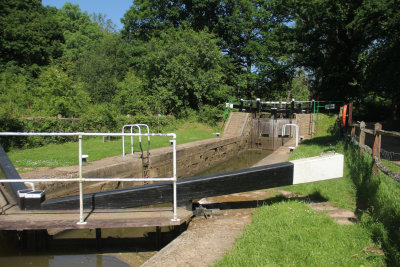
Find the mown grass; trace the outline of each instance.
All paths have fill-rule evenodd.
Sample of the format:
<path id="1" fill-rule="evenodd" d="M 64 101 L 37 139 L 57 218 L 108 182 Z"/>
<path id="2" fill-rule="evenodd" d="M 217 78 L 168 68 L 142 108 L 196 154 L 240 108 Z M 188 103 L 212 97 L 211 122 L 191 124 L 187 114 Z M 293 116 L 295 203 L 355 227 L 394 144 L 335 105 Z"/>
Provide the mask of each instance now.
<path id="1" fill-rule="evenodd" d="M 284 187 L 285 190 L 291 191 L 297 193 L 314 196 L 319 196 L 329 201 L 334 205 L 340 207 L 355 210 L 363 227 L 367 228 L 371 236 L 375 242 L 381 245 L 386 255 L 386 263 L 390 266 L 400 266 L 400 184 L 389 177 L 380 172 L 375 176 L 372 171 L 372 157 L 366 153 L 361 153 L 357 147 L 339 140 L 336 136 L 329 134 L 333 128 L 328 126 L 324 132 L 320 136 L 313 139 L 304 141 L 302 145 L 296 149 L 290 159 L 294 159 L 319 155 L 321 153 L 333 150 L 345 155 L 344 178 L 306 184 Z M 383 160 L 386 166 L 393 171 L 398 172 L 400 168 L 396 165 L 388 161 Z"/>
<path id="2" fill-rule="evenodd" d="M 7 153 L 9 157 L 16 167 L 48 167 L 69 166 L 78 164 L 78 142 L 70 142 L 62 144 L 48 144 L 41 147 L 30 149 L 14 149 Z M 83 138 L 83 154 L 89 154 L 88 162 L 93 161 L 112 156 L 122 155 L 122 138 L 113 139 L 110 141 L 103 142 L 102 138 Z M 215 137 L 213 134 L 214 129 L 204 124 L 188 122 L 182 125 L 178 130 L 174 131 L 177 135 L 177 144 L 185 143 Z M 150 149 L 169 146 L 171 137 L 151 137 L 150 144 Z M 130 137 L 125 137 L 125 152 L 130 154 Z M 134 151 L 140 152 L 138 137 L 134 137 Z M 142 148 L 147 151 L 147 138 L 142 137 Z"/>
<path id="3" fill-rule="evenodd" d="M 353 225 L 339 225 L 323 213 L 316 213 L 305 203 L 278 197 L 274 200 L 268 200 L 269 205 L 263 206 L 256 211 L 251 224 L 237 241 L 232 252 L 227 254 L 216 266 L 383 266 L 387 264 L 395 266 L 398 250 L 391 240 L 393 240 L 385 225 L 393 224 L 394 228 L 399 226 L 400 220 L 396 223 L 398 211 L 393 205 L 399 206 L 400 194 L 393 196 L 395 186 L 386 180 L 384 187 L 380 187 L 375 183 L 368 182 L 366 179 L 371 172 L 371 166 L 356 160 L 353 154 L 360 155 L 359 151 L 351 147 L 333 135 L 335 117 L 320 115 L 320 128 L 319 135 L 311 140 L 305 140 L 291 155 L 290 160 L 315 156 L 332 151 L 345 154 L 344 178 L 285 187 L 283 189 L 329 201 L 336 206 L 357 211 L 361 222 Z M 374 202 L 377 210 L 367 209 L 360 213 L 360 200 L 371 198 L 370 203 Z M 379 188 L 382 192 L 377 195 L 373 188 Z M 382 246 L 386 250 L 384 255 L 380 249 Z M 387 223 L 381 223 L 384 216 Z"/>
<path id="4" fill-rule="evenodd" d="M 227 254 L 216 266 L 382 266 L 385 262 L 385 257 L 371 240 L 369 233 L 366 229 L 360 225 L 347 226 L 338 224 L 324 214 L 314 212 L 308 205 L 295 201 L 282 201 L 271 205 L 261 207 L 255 212 L 252 223 L 246 228 L 245 232 L 236 242 L 232 252 Z"/>
<path id="5" fill-rule="evenodd" d="M 345 163 L 344 170 L 344 176 L 343 178 L 311 183 L 282 187 L 284 189 L 296 193 L 322 198 L 330 202 L 335 206 L 355 211 L 356 207 L 356 190 L 354 185 L 350 176 L 350 171 L 347 165 Z M 308 140 L 304 140 L 302 144 L 297 148 L 294 151 L 288 160 L 293 160 L 303 158 L 317 156 L 323 153 L 330 153 L 335 152 L 345 154 L 343 141 L 339 140 L 337 136 L 333 135 L 336 116 L 328 116 L 321 113 L 319 117 L 320 128 L 318 136 Z"/>

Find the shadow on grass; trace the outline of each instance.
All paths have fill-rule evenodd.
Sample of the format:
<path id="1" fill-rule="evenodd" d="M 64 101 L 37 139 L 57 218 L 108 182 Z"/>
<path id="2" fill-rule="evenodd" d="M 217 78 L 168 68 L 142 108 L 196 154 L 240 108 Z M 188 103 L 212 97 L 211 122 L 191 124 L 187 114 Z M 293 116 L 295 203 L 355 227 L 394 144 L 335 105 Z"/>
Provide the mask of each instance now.
<path id="1" fill-rule="evenodd" d="M 302 141 L 301 144 L 308 145 L 316 145 L 324 147 L 325 146 L 329 147 L 330 146 L 334 146 L 338 144 L 339 141 L 340 143 L 340 139 L 337 138 L 337 136 L 331 135 L 327 136 L 325 136 L 315 137 L 311 139 L 307 139 Z"/>
<path id="2" fill-rule="evenodd" d="M 274 197 L 263 200 L 246 201 L 226 202 L 219 202 L 207 204 L 202 204 L 201 206 L 208 209 L 219 209 L 223 210 L 230 209 L 241 209 L 256 208 L 265 205 L 272 205 L 276 203 L 287 201 L 292 201 L 296 200 L 305 202 L 309 203 L 324 202 L 328 200 L 322 196 L 318 191 L 312 194 L 307 196 L 301 196 L 287 197 L 283 195 L 279 195 Z"/>
<path id="3" fill-rule="evenodd" d="M 364 225 L 370 229 L 372 233 L 372 237 L 376 242 L 381 244 L 385 252 L 388 266 L 400 266 L 400 209 L 398 205 L 398 201 L 396 197 L 400 192 L 398 185 L 393 183 L 388 177 L 387 179 L 382 175 L 374 176 L 372 168 L 372 160 L 370 156 L 365 153 L 361 153 L 359 149 L 350 144 L 345 144 L 345 158 L 346 164 L 349 170 L 349 174 L 356 188 L 356 214 Z"/>

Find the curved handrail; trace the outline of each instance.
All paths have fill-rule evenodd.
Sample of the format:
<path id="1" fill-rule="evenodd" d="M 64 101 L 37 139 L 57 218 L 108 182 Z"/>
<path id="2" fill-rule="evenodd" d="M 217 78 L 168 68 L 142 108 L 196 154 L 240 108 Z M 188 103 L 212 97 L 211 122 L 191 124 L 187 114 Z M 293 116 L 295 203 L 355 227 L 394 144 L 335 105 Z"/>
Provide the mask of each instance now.
<path id="1" fill-rule="evenodd" d="M 136 127 L 138 128 L 139 136 L 139 144 L 142 155 L 143 158 L 143 150 L 141 142 L 141 127 L 146 127 L 147 129 L 147 134 L 151 133 L 150 132 L 149 126 L 146 124 L 127 124 L 122 127 L 122 133 L 126 132 L 125 131 L 125 128 L 130 127 L 130 131 L 132 135 L 133 131 L 133 128 Z M 148 135 L 147 154 L 148 157 L 150 154 L 149 150 L 150 148 L 150 135 Z M 133 136 L 131 136 L 131 154 L 133 155 L 134 153 Z M 122 138 L 123 154 L 124 157 L 125 155 L 125 148 L 124 135 Z"/>
<path id="2" fill-rule="evenodd" d="M 299 126 L 296 124 L 284 124 L 282 127 L 282 138 L 285 134 L 286 125 L 287 126 L 295 126 L 296 128 L 296 143 L 295 147 L 299 146 L 298 145 L 298 140 L 299 130 Z"/>

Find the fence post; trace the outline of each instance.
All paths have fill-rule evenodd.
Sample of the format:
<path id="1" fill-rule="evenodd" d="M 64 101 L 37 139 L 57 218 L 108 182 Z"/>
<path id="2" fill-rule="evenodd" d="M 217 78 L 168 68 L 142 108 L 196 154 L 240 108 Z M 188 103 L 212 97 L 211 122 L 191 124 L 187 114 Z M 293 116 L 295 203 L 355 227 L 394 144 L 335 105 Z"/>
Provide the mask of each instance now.
<path id="1" fill-rule="evenodd" d="M 363 148 L 362 148 L 365 144 L 365 134 L 364 130 L 366 126 L 366 124 L 363 120 L 360 124 L 360 128 L 359 141 L 360 152 L 362 153 L 363 152 Z"/>
<path id="2" fill-rule="evenodd" d="M 380 159 L 381 143 L 381 136 L 378 132 L 378 130 L 382 130 L 382 126 L 380 123 L 376 123 L 374 127 L 374 136 L 375 138 L 373 148 L 373 160 L 376 156 L 376 158 Z M 378 168 L 374 159 L 373 170 L 374 174 L 377 175 L 378 173 Z"/>
<path id="3" fill-rule="evenodd" d="M 351 125 L 351 140 L 353 140 L 355 135 L 356 127 L 355 125 Z"/>
<path id="4" fill-rule="evenodd" d="M 348 123 L 349 125 L 352 124 L 352 120 L 353 106 L 353 102 L 350 102 L 349 105 L 348 119 Z"/>

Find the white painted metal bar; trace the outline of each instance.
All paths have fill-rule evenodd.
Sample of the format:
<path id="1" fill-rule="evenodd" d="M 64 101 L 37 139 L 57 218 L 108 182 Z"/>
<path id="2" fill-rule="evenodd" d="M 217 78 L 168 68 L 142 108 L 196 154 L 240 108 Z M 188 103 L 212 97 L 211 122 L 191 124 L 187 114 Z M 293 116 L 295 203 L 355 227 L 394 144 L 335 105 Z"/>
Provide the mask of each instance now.
<path id="1" fill-rule="evenodd" d="M 35 179 L 0 179 L 0 182 L 8 183 L 19 182 L 24 182 L 32 184 L 36 182 L 79 182 L 80 214 L 80 218 L 78 224 L 86 224 L 83 215 L 83 182 L 117 181 L 169 181 L 173 182 L 173 217 L 172 221 L 177 221 L 181 220 L 177 216 L 177 190 L 176 186 L 177 176 L 176 153 L 176 133 L 167 133 L 163 134 L 159 133 L 149 133 L 144 134 L 140 133 L 137 134 L 133 133 L 86 133 L 82 132 L 74 133 L 46 133 L 24 132 L 0 132 L 0 136 L 78 136 L 79 177 L 80 178 L 65 178 Z M 171 141 L 173 145 L 173 177 L 161 178 L 83 178 L 82 171 L 82 136 L 140 136 L 147 136 L 150 142 L 150 136 L 168 136 L 174 138 Z M 148 131 L 150 130 L 146 124 Z"/>
<path id="2" fill-rule="evenodd" d="M 79 193 L 80 211 L 80 218 L 78 223 L 76 224 L 82 225 L 88 223 L 84 221 L 83 212 L 83 184 L 82 177 L 83 179 L 82 170 L 82 135 L 79 135 L 78 140 L 79 140 L 78 144 L 79 148 L 78 147 L 79 161 Z"/>
<path id="3" fill-rule="evenodd" d="M 150 130 L 148 125 L 144 124 L 127 124 L 122 127 L 122 133 L 125 133 L 125 128 L 130 127 L 130 131 L 132 135 L 133 131 L 133 127 L 137 127 L 140 135 L 139 136 L 139 143 L 141 150 L 142 154 L 143 152 L 143 151 L 141 143 L 141 127 L 146 127 L 147 129 L 147 134 L 150 134 Z M 133 134 L 131 137 L 131 153 L 133 156 L 134 152 L 133 139 Z M 124 136 L 122 136 L 123 155 L 124 157 L 125 155 L 125 147 Z M 148 153 L 149 155 L 150 137 L 150 136 L 148 136 Z"/>
<path id="4" fill-rule="evenodd" d="M 164 178 L 44 178 L 22 179 L 0 179 L 0 183 L 15 183 L 20 182 L 27 183 L 48 182 L 81 182 L 79 181 L 88 182 L 97 182 L 118 181 L 126 182 L 135 181 L 140 181 L 138 182 L 145 181 L 174 181 L 175 178 L 171 177 L 168 177 Z"/>
<path id="5" fill-rule="evenodd" d="M 285 136 L 286 130 L 285 132 L 286 126 L 295 126 L 296 128 L 296 143 L 295 147 L 299 146 L 298 145 L 298 140 L 299 130 L 299 126 L 296 124 L 284 124 L 282 128 L 282 137 Z"/>
<path id="6" fill-rule="evenodd" d="M 146 127 L 148 135 L 150 132 L 150 130 L 148 125 L 146 124 L 137 124 L 135 125 L 139 126 L 139 133 L 140 131 L 140 127 Z M 150 142 L 150 136 L 148 136 L 147 152 L 147 156 L 149 156 Z M 143 152 L 143 151 L 141 143 L 141 136 L 139 136 L 139 144 L 141 148 L 142 154 Z"/>
<path id="7" fill-rule="evenodd" d="M 291 101 L 288 102 L 284 101 L 258 101 L 257 99 L 255 100 L 241 100 L 244 102 L 253 103 L 260 102 L 262 104 L 275 104 L 273 105 L 280 104 L 290 104 L 293 102 Z M 310 103 L 314 102 L 312 101 L 294 101 L 295 104 Z"/>
<path id="8" fill-rule="evenodd" d="M 133 136 L 131 136 L 131 153 L 133 156 L 134 152 L 134 147 L 133 140 Z M 130 132 L 133 133 L 133 125 L 130 129 Z M 141 131 L 139 126 L 138 129 L 138 133 L 141 134 Z M 140 140 L 140 135 L 139 138 Z"/>
<path id="9" fill-rule="evenodd" d="M 171 220 L 175 221 L 179 221 L 180 219 L 177 218 L 177 188 L 176 184 L 177 178 L 177 174 L 176 169 L 177 171 L 176 160 L 176 137 L 174 137 L 172 141 L 173 145 L 173 180 L 174 178 L 173 185 L 173 214 L 174 218 Z"/>

